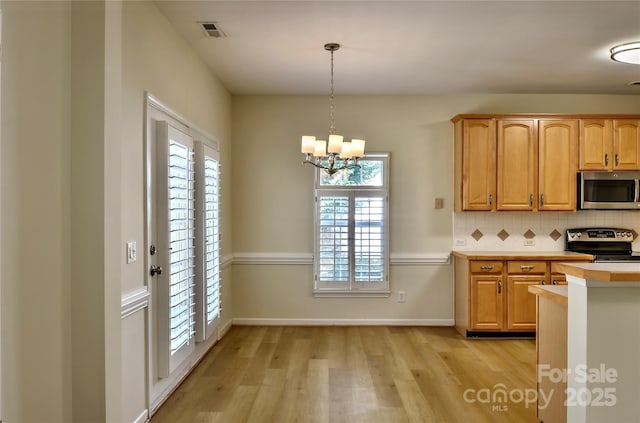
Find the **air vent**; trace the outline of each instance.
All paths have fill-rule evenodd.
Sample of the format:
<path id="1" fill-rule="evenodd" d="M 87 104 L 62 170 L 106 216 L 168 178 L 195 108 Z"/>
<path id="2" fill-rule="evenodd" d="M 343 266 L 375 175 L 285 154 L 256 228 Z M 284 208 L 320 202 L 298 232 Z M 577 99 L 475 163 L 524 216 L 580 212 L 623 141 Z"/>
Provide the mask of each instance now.
<path id="1" fill-rule="evenodd" d="M 225 36 L 224 32 L 220 29 L 217 23 L 213 22 L 199 22 L 207 36 L 210 37 L 216 38 L 223 37 Z"/>

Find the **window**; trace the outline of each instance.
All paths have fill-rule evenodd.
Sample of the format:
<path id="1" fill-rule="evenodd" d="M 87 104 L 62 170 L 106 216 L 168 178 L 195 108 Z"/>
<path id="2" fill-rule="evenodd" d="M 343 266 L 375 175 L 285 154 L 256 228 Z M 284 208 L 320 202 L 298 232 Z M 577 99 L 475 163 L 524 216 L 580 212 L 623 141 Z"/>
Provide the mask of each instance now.
<path id="1" fill-rule="evenodd" d="M 314 278 L 314 294 L 318 296 L 327 295 L 355 294 L 376 296 L 389 294 L 388 266 L 389 260 L 388 235 L 388 154 L 369 154 L 359 161 L 361 167 L 340 171 L 333 175 L 328 175 L 326 171 L 320 169 L 316 170 L 316 184 Z"/>

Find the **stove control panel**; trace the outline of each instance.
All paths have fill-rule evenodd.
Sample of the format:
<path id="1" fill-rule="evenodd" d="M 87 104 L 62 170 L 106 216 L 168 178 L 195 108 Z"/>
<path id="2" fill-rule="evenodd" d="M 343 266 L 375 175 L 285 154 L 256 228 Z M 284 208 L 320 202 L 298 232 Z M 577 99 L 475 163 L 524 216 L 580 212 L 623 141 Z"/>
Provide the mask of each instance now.
<path id="1" fill-rule="evenodd" d="M 633 242 L 635 233 L 631 229 L 613 228 L 579 228 L 575 229 L 567 229 L 567 242 L 574 242 L 579 241 L 598 242 L 616 241 L 619 242 Z"/>

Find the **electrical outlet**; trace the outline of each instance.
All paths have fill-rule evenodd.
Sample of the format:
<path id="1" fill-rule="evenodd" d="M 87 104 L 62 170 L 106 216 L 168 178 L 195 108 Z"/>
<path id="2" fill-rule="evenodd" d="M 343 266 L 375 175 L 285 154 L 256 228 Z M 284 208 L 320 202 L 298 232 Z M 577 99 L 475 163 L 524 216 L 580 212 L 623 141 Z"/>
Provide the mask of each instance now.
<path id="1" fill-rule="evenodd" d="M 400 303 L 404 303 L 406 300 L 406 292 L 404 291 L 398 291 L 398 296 L 397 301 Z"/>
<path id="2" fill-rule="evenodd" d="M 456 239 L 455 242 L 455 246 L 466 246 L 466 240 L 464 239 Z"/>
<path id="3" fill-rule="evenodd" d="M 535 239 L 524 239 L 523 243 L 525 247 L 526 246 L 535 246 Z"/>

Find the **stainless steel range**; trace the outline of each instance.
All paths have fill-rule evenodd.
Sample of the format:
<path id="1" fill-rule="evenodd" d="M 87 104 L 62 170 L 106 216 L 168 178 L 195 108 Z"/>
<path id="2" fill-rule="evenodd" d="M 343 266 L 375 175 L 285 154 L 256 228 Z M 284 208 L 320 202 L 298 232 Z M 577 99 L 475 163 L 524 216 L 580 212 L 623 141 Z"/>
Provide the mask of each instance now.
<path id="1" fill-rule="evenodd" d="M 640 262 L 640 252 L 636 253 L 632 251 L 632 243 L 634 239 L 634 233 L 631 229 L 615 228 L 576 228 L 566 230 L 566 250 L 594 255 L 594 262 L 623 262 L 636 261 Z"/>

